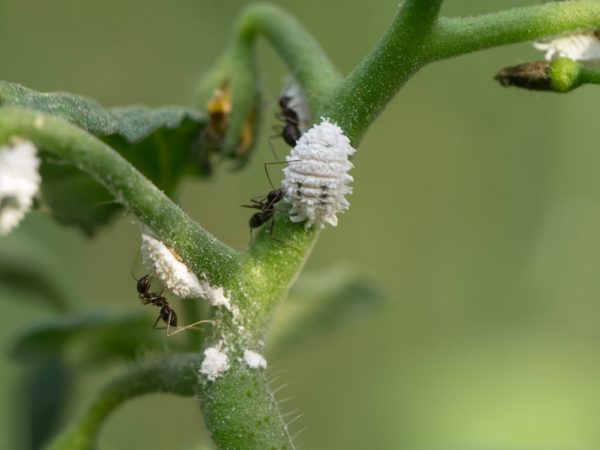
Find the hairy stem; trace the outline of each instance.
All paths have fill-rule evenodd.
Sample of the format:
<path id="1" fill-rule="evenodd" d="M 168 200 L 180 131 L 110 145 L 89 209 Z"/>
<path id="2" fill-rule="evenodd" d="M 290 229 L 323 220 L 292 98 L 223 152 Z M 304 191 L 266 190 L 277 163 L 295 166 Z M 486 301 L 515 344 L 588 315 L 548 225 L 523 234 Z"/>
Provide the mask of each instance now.
<path id="1" fill-rule="evenodd" d="M 441 18 L 426 41 L 426 50 L 423 55 L 427 60 L 432 61 L 451 57 L 485 49 L 543 38 L 566 33 L 592 29 L 600 27 L 600 2 L 592 0 L 559 2 L 527 7 L 515 8 L 510 10 L 463 18 Z"/>
<path id="2" fill-rule="evenodd" d="M 340 77 L 337 71 L 316 40 L 291 16 L 279 8 L 269 4 L 255 4 L 243 11 L 235 29 L 236 39 L 240 42 L 253 43 L 258 35 L 264 36 L 279 54 L 308 95 L 310 104 L 317 109 L 322 99 L 329 98 L 333 87 Z"/>
<path id="3" fill-rule="evenodd" d="M 95 137 L 63 120 L 50 115 L 19 108 L 1 108 L 0 113 L 0 142 L 7 142 L 13 135 L 31 140 L 38 147 L 86 172 L 94 177 L 156 234 L 165 244 L 176 251 L 196 273 L 204 273 L 211 281 L 222 284 L 237 267 L 234 252 L 203 229 L 120 155 Z"/>
<path id="4" fill-rule="evenodd" d="M 408 0 L 403 3 L 390 28 L 371 52 L 336 90 L 329 105 L 327 105 L 325 115 L 334 120 L 357 145 L 369 126 L 381 112 L 387 103 L 401 87 L 421 66 L 418 56 L 423 49 L 423 42 L 436 20 L 442 0 Z"/>
<path id="5" fill-rule="evenodd" d="M 179 354 L 145 362 L 110 381 L 97 395 L 81 417 L 65 432 L 59 436 L 47 449 L 52 450 L 91 450 L 96 448 L 97 439 L 102 425 L 106 418 L 124 402 L 133 398 L 153 393 L 167 393 L 188 397 L 194 395 L 194 390 L 197 383 L 197 368 L 199 361 L 197 354 Z"/>

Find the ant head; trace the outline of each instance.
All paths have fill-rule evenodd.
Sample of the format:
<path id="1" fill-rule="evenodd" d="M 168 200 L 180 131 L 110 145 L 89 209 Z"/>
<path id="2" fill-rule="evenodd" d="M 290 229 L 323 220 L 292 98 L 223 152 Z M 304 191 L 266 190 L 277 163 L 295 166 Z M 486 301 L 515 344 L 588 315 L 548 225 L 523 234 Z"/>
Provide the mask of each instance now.
<path id="1" fill-rule="evenodd" d="M 278 103 L 278 104 L 281 109 L 285 109 L 288 108 L 292 100 L 292 97 L 287 95 L 283 95 L 279 98 Z"/>

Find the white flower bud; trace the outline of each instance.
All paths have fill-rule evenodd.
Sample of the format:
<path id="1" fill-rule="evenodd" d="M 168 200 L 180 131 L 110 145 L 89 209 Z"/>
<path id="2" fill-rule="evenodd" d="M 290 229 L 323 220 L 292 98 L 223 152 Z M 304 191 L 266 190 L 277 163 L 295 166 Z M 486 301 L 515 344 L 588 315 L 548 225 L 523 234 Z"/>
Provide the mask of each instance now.
<path id="1" fill-rule="evenodd" d="M 40 161 L 37 155 L 37 148 L 29 141 L 14 138 L 9 145 L 0 146 L 0 236 L 7 234 L 18 225 L 30 209 L 33 203 L 33 199 L 39 190 L 41 179 L 39 172 Z"/>
<path id="2" fill-rule="evenodd" d="M 349 208 L 349 203 L 344 196 L 352 193 L 351 185 L 353 178 L 347 173 L 354 165 L 347 159 L 356 152 L 350 144 L 350 140 L 343 133 L 340 127 L 323 118 L 320 124 L 314 126 L 301 136 L 296 145 L 286 158 L 289 164 L 283 171 L 285 176 L 282 185 L 286 195 L 286 200 L 291 204 L 290 219 L 295 222 L 306 221 L 307 228 L 314 224 L 319 228 L 323 228 L 326 222 L 335 227 L 337 223 L 336 214 Z"/>

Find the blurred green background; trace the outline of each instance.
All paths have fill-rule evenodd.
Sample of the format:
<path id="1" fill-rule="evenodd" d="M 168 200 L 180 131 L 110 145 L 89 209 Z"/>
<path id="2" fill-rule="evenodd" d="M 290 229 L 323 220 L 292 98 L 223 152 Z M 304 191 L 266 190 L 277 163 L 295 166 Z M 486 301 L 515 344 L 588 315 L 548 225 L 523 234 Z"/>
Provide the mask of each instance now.
<path id="1" fill-rule="evenodd" d="M 305 414 L 292 425 L 302 449 L 591 449 L 600 447 L 600 154 L 595 103 L 600 97 L 600 90 L 588 86 L 565 96 L 502 88 L 491 79 L 499 68 L 542 57 L 525 44 L 475 54 L 429 66 L 410 81 L 368 133 L 355 159 L 355 190 L 350 211 L 341 217 L 339 228 L 325 230 L 307 266 L 319 270 L 342 260 L 360 264 L 381 280 L 390 297 L 377 312 L 352 321 L 310 346 L 269 361 L 273 373 L 281 372 L 277 384 L 291 383 L 279 396 L 293 395 L 284 408 Z M 64 90 L 93 97 L 106 106 L 140 103 L 152 105 L 189 103 L 197 77 L 210 67 L 224 46 L 233 20 L 246 1 L 141 0 L 92 2 L 77 0 L 3 0 L 0 4 L 0 79 L 18 82 L 40 91 Z M 130 272 L 137 251 L 138 229 L 133 217 L 125 215 L 90 242 L 74 229 L 62 229 L 39 215 L 31 215 L 17 232 L 0 242 L 0 252 L 54 268 L 50 276 L 63 280 L 86 308 L 129 312 L 139 307 Z M 268 112 L 263 139 L 249 167 L 233 174 L 223 165 L 209 182 L 187 182 L 181 195 L 183 207 L 212 233 L 239 249 L 248 244 L 248 211 L 238 206 L 269 189 L 261 164 L 272 159 L 265 138 L 272 123 Z M 388 26 L 398 4 L 392 1 L 365 2 L 349 1 L 275 1 L 294 14 L 319 41 L 344 74 L 357 64 Z M 101 449 L 190 449 L 207 439 L 196 403 L 190 400 L 158 395 L 132 401 L 110 418 L 101 436 Z M 48 314 L 7 287 L 0 287 L 0 341 L 6 350 L 17 331 Z M 23 371 L 6 356 L 0 360 L 0 449 L 13 449 L 17 418 L 15 389 Z M 497 0 L 482 2 L 451 0 L 443 8 L 446 15 L 473 14 L 537 2 Z M 272 51 L 261 41 L 260 58 L 274 109 L 285 69 Z M 79 380 L 67 414 L 76 414 L 114 369 L 107 369 Z"/>

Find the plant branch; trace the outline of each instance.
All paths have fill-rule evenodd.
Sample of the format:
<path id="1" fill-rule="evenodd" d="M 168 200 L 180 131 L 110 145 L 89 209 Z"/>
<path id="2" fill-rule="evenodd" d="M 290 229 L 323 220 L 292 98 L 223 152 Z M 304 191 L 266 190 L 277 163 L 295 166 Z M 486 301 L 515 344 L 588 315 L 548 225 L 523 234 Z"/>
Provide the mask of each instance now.
<path id="1" fill-rule="evenodd" d="M 403 3 L 390 28 L 371 52 L 336 90 L 325 110 L 324 114 L 337 123 L 357 146 L 363 135 L 388 102 L 407 80 L 420 68 L 419 55 L 423 49 L 423 43 L 435 22 L 443 0 L 408 0 Z"/>
<path id="2" fill-rule="evenodd" d="M 96 448 L 96 443 L 101 427 L 108 416 L 125 401 L 141 396 L 153 393 L 168 393 L 188 397 L 194 395 L 194 388 L 197 383 L 197 373 L 196 369 L 199 364 L 199 357 L 195 354 L 179 354 L 145 362 L 110 381 L 98 394 L 81 417 L 65 432 L 57 437 L 47 450 L 90 450 Z"/>
<path id="3" fill-rule="evenodd" d="M 205 273 L 212 282 L 222 284 L 237 267 L 234 252 L 199 226 L 173 202 L 129 163 L 111 148 L 90 134 L 63 120 L 50 115 L 19 108 L 1 108 L 0 113 L 0 143 L 6 142 L 15 135 L 30 140 L 39 148 L 93 176 L 144 223 L 168 246 L 176 251 L 195 273 Z"/>
<path id="4" fill-rule="evenodd" d="M 322 100 L 330 96 L 334 85 L 341 77 L 316 40 L 291 16 L 276 6 L 268 4 L 255 4 L 243 11 L 235 29 L 235 41 L 242 43 L 253 43 L 258 35 L 263 35 L 283 59 L 300 84 L 308 95 L 311 106 L 318 106 Z"/>
<path id="5" fill-rule="evenodd" d="M 600 28 L 600 2 L 592 0 L 559 2 L 512 9 L 473 17 L 457 18 L 441 18 L 426 41 L 427 48 L 424 55 L 429 61 L 433 61 L 500 46 L 534 40 L 566 33 Z"/>

